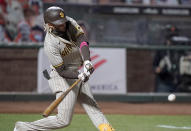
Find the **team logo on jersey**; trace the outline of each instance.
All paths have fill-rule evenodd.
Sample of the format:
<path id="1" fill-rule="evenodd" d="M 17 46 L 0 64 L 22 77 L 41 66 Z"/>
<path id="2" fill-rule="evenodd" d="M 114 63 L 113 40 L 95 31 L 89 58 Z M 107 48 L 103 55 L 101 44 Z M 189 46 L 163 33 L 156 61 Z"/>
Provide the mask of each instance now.
<path id="1" fill-rule="evenodd" d="M 66 46 L 62 52 L 61 54 L 63 57 L 67 55 L 72 52 L 72 46 L 67 44 L 66 45 Z"/>
<path id="2" fill-rule="evenodd" d="M 65 17 L 63 12 L 60 12 L 60 17 L 63 18 Z"/>

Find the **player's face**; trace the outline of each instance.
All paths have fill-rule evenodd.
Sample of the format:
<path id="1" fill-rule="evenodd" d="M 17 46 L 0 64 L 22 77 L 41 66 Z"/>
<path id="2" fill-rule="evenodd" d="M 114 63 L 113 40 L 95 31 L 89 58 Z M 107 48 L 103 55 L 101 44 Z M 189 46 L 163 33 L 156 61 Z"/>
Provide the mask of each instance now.
<path id="1" fill-rule="evenodd" d="M 65 32 L 66 28 L 66 23 L 63 24 L 56 27 L 57 29 L 58 30 L 64 32 Z"/>

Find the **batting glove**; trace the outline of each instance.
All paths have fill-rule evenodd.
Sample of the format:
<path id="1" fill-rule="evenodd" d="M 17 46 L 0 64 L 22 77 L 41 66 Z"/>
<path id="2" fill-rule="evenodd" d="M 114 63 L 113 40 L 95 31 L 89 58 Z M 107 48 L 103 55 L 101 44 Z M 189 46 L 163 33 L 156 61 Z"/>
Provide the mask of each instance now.
<path id="1" fill-rule="evenodd" d="M 87 73 L 79 73 L 78 77 L 81 81 L 86 82 L 89 80 L 89 76 L 87 75 L 85 74 Z"/>
<path id="2" fill-rule="evenodd" d="M 85 60 L 87 61 L 84 61 L 84 73 L 89 76 L 91 74 L 94 72 L 94 68 L 92 64 L 89 60 Z"/>

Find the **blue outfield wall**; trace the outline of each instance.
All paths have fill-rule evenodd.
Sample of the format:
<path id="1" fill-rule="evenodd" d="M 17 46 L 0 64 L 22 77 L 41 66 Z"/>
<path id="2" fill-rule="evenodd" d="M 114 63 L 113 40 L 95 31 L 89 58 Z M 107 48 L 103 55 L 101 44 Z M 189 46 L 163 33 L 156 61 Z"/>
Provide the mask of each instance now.
<path id="1" fill-rule="evenodd" d="M 109 102 L 113 101 L 120 102 L 168 102 L 168 98 L 167 100 L 169 94 L 167 93 L 127 93 L 127 95 L 94 95 L 95 99 L 98 101 L 104 101 Z M 55 95 L 51 94 L 46 94 L 28 93 L 0 93 L 0 99 L 1 103 L 3 101 L 51 101 L 55 99 Z M 175 93 L 176 97 L 176 100 L 173 102 L 178 102 L 182 103 L 187 102 L 191 102 L 191 94 L 187 93 Z"/>

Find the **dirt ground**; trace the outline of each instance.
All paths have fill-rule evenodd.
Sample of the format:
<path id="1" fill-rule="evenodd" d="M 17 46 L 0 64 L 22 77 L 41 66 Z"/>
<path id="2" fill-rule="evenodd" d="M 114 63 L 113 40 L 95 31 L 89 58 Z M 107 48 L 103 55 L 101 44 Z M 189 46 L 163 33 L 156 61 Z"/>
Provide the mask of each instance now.
<path id="1" fill-rule="evenodd" d="M 98 102 L 99 105 L 102 111 L 106 114 L 129 114 L 134 115 L 132 114 L 143 115 L 187 115 L 191 115 L 191 103 L 131 103 L 113 102 Z M 51 102 L 0 102 L 0 113 L 42 113 L 44 110 Z M 75 111 L 75 113 L 85 113 L 82 107 L 78 104 L 76 104 Z"/>

